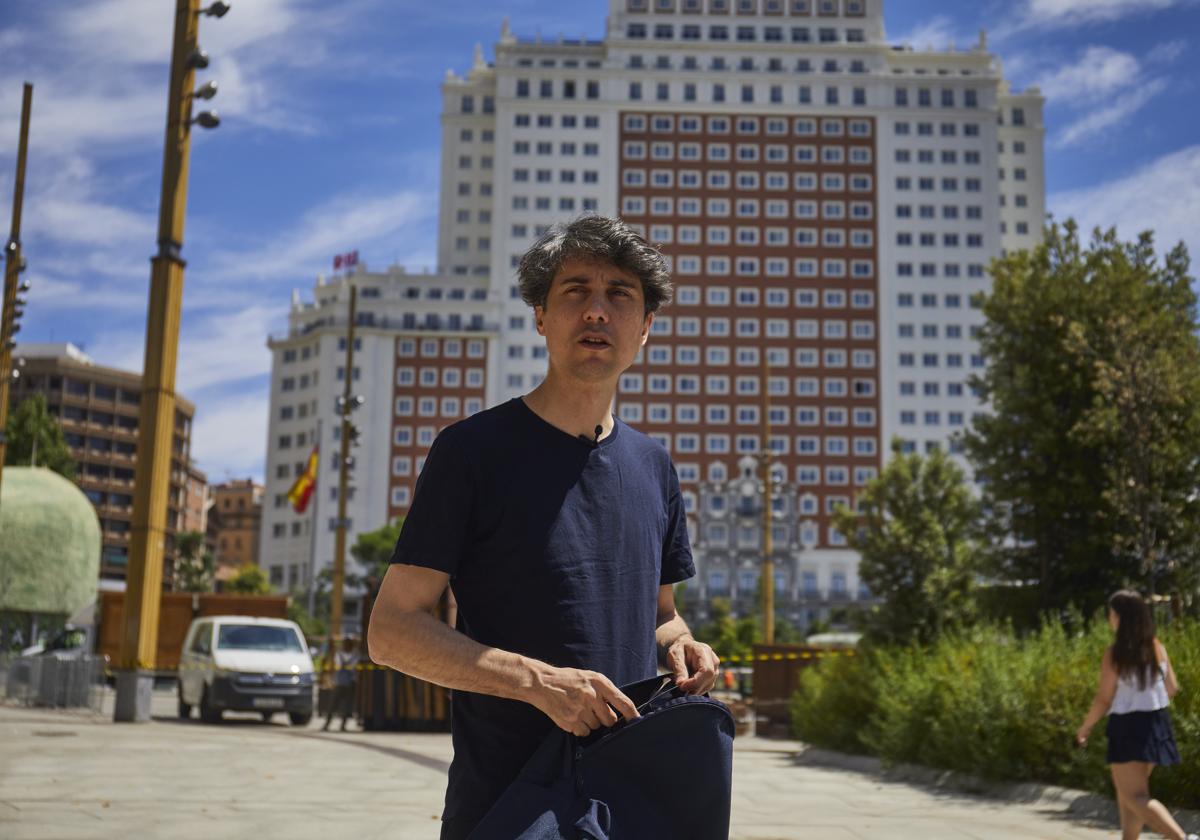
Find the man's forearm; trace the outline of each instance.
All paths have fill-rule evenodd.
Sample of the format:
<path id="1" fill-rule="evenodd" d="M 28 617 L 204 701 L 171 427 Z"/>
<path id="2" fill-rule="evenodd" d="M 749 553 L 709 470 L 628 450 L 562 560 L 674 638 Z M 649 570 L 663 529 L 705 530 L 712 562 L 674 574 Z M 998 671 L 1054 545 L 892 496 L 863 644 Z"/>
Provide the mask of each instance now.
<path id="1" fill-rule="evenodd" d="M 426 612 L 410 612 L 379 617 L 379 623 L 372 622 L 368 635 L 370 654 L 374 661 L 423 680 L 449 688 L 511 699 L 527 701 L 541 671 L 550 667 L 544 663 L 518 654 L 479 644 Z"/>
<path id="2" fill-rule="evenodd" d="M 659 664 L 667 665 L 666 655 L 672 644 L 685 637 L 690 638 L 691 634 L 685 620 L 676 613 L 671 619 L 659 625 L 655 633 Z"/>
<path id="3" fill-rule="evenodd" d="M 637 718 L 638 713 L 632 702 L 601 673 L 571 668 L 555 668 L 542 661 L 482 645 L 457 632 L 428 612 L 416 611 L 389 611 L 378 606 L 367 633 L 371 659 L 407 674 L 445 687 L 529 703 L 544 713 L 561 729 L 583 736 L 600 727 L 615 724 L 618 715 L 627 719 Z"/>

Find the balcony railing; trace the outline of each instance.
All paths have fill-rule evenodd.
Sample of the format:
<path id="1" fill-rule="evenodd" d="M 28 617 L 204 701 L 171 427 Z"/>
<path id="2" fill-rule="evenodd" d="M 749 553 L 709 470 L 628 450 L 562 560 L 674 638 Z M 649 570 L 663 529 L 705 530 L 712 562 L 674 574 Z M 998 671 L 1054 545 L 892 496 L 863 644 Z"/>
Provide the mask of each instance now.
<path id="1" fill-rule="evenodd" d="M 428 314 L 421 318 L 413 317 L 413 312 L 399 317 L 378 316 L 368 322 L 358 319 L 356 326 L 362 328 L 369 328 L 408 332 L 453 333 L 498 333 L 500 329 L 498 322 L 468 317 L 459 322 L 451 323 L 449 317 L 439 317 L 431 320 Z M 272 336 L 272 341 L 281 341 L 304 336 L 321 329 L 331 328 L 344 330 L 348 324 L 348 318 L 331 316 L 312 321 L 289 330 L 286 336 Z"/>

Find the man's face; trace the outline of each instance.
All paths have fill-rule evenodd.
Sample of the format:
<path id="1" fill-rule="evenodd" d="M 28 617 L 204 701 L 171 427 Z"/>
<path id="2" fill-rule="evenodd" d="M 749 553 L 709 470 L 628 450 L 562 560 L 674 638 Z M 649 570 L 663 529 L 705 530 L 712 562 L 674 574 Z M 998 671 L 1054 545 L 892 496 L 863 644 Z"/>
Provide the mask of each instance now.
<path id="1" fill-rule="evenodd" d="M 646 341 L 654 313 L 646 313 L 644 294 L 640 281 L 633 275 L 605 262 L 571 258 L 564 261 L 551 283 L 545 306 L 534 308 L 538 333 L 546 338 L 550 367 L 561 375 L 588 382 L 601 382 L 616 378 L 629 367 Z"/>

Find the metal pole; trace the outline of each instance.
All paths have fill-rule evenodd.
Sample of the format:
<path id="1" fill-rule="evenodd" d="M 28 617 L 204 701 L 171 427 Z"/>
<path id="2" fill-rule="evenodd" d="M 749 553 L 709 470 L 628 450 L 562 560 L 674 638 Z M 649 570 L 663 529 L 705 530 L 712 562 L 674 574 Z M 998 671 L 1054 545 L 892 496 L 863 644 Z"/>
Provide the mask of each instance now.
<path id="1" fill-rule="evenodd" d="M 351 279 L 346 279 L 350 287 L 349 308 L 349 321 L 347 331 L 343 397 L 341 408 L 339 471 L 337 522 L 331 600 L 330 635 L 330 662 L 341 637 L 345 556 L 346 550 L 346 519 L 348 472 L 347 462 L 350 452 L 350 435 L 352 404 L 354 345 L 356 310 L 356 289 Z"/>
<path id="2" fill-rule="evenodd" d="M 22 259 L 20 240 L 20 232 L 33 85 L 26 82 L 23 89 L 23 99 L 10 236 L 5 251 L 6 255 L 2 313 L 0 317 L 0 482 L 1 486 L 7 447 L 6 431 L 12 370 L 12 354 L 16 321 L 16 303 Z"/>
<path id="3" fill-rule="evenodd" d="M 764 555 L 762 570 L 763 627 L 764 643 L 773 645 L 775 632 L 772 515 L 772 488 L 769 409 L 769 369 L 767 357 L 767 349 L 764 345 L 762 363 L 762 388 L 763 392 L 762 419 L 762 455 L 761 459 L 764 503 L 763 518 L 764 537 L 763 544 Z"/>
<path id="4" fill-rule="evenodd" d="M 118 657 L 117 692 L 114 721 L 148 722 L 155 663 L 175 425 L 175 378 L 185 261 L 181 256 L 186 205 L 194 67 L 189 59 L 197 43 L 199 0 L 177 0 L 165 139 L 157 255 L 153 256 L 139 420 L 134 505 L 122 633 Z"/>
<path id="5" fill-rule="evenodd" d="M 310 526 L 311 530 L 310 539 L 310 560 L 308 572 L 308 579 L 307 608 L 309 615 L 315 617 L 315 599 L 317 556 L 317 534 L 319 523 L 318 510 L 322 488 L 320 481 L 321 453 L 322 439 L 321 435 L 322 425 L 321 417 L 318 417 L 316 435 L 317 459 L 317 474 L 313 491 L 314 499 Z"/>

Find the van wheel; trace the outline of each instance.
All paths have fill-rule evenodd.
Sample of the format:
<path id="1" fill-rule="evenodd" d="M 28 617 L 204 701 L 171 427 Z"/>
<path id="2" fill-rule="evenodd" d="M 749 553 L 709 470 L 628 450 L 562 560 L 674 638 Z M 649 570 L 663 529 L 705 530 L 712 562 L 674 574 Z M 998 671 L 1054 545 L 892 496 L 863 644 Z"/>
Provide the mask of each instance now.
<path id="1" fill-rule="evenodd" d="M 206 686 L 203 690 L 199 706 L 200 717 L 203 722 L 209 724 L 220 723 L 222 718 L 222 714 L 220 710 L 213 707 L 209 700 L 209 694 Z"/>
<path id="2" fill-rule="evenodd" d="M 180 719 L 186 720 L 190 719 L 192 709 L 191 705 L 184 702 L 182 686 L 179 687 L 178 707 L 178 714 Z"/>
<path id="3" fill-rule="evenodd" d="M 311 712 L 290 712 L 289 717 L 291 724 L 295 726 L 306 726 L 311 722 L 313 715 Z"/>

